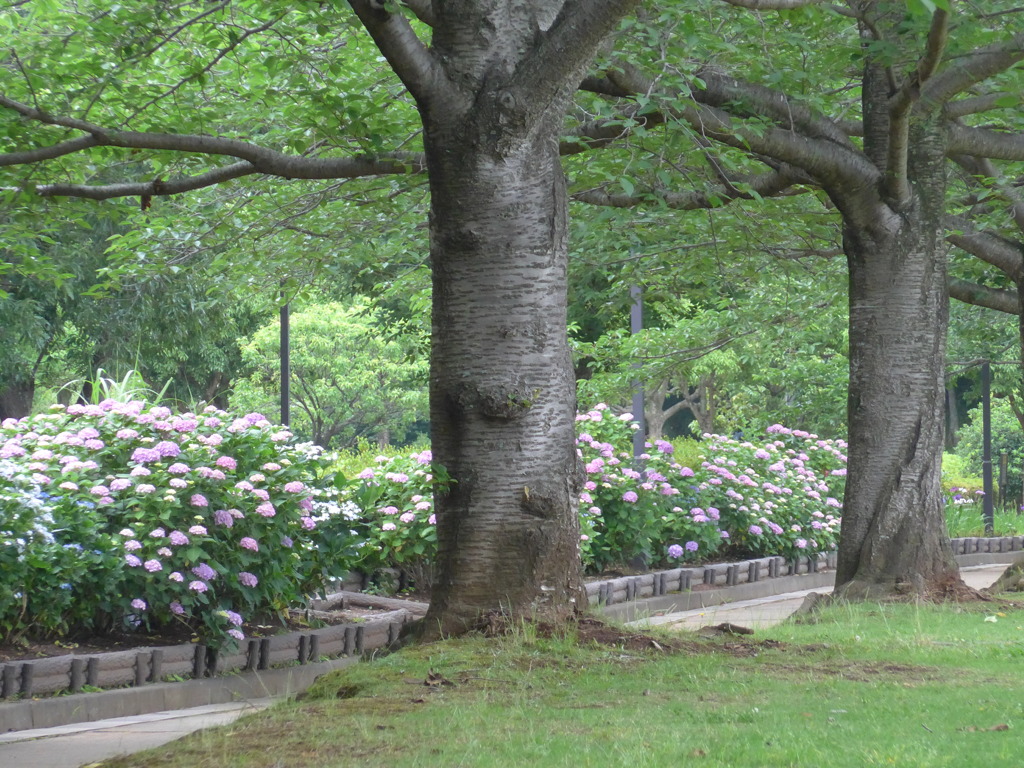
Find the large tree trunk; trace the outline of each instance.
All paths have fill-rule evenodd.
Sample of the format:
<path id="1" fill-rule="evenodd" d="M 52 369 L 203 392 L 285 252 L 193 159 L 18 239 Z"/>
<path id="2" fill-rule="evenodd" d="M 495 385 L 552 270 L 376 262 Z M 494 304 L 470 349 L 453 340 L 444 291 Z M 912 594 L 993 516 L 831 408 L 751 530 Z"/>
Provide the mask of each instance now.
<path id="1" fill-rule="evenodd" d="M 500 606 L 514 614 L 541 612 L 556 619 L 585 606 L 579 558 L 578 494 L 583 473 L 575 448 L 575 381 L 566 336 L 567 222 L 565 193 L 557 149 L 556 119 L 548 130 L 512 140 L 478 134 L 473 122 L 427 131 L 431 187 L 431 254 L 434 279 L 431 384 L 432 443 L 435 460 L 447 469 L 454 481 L 446 493 L 437 493 L 439 555 L 427 629 L 445 634 L 461 631 L 484 611 Z"/>
<path id="2" fill-rule="evenodd" d="M 16 377 L 0 388 L 0 421 L 9 418 L 18 419 L 30 415 L 34 397 L 34 379 Z"/>
<path id="3" fill-rule="evenodd" d="M 853 600 L 941 589 L 960 579 L 950 550 L 940 483 L 944 417 L 944 373 L 948 309 L 944 231 L 942 225 L 945 183 L 941 142 L 923 126 L 917 135 L 908 173 L 913 187 L 911 197 L 897 212 L 879 204 L 873 217 L 844 215 L 844 243 L 850 271 L 850 330 L 849 461 L 837 578 L 837 592 Z"/>
<path id="4" fill-rule="evenodd" d="M 575 446 L 575 380 L 567 339 L 567 198 L 557 149 L 562 118 L 580 73 L 572 73 L 549 104 L 527 103 L 506 87 L 508 76 L 533 39 L 529 19 L 487 16 L 478 21 L 487 34 L 461 39 L 435 33 L 433 50 L 450 63 L 448 45 L 457 48 L 469 70 L 452 76 L 475 82 L 471 100 L 461 94 L 421 106 L 431 193 L 430 227 L 433 280 L 432 350 L 430 384 L 431 437 L 435 461 L 446 468 L 453 481 L 446 491 L 435 492 L 438 526 L 437 574 L 424 631 L 430 635 L 461 633 L 489 610 L 560 620 L 586 605 L 579 554 L 578 494 L 584 477 Z M 467 43 L 485 45 L 479 59 L 465 56 Z M 476 4 L 462 4 L 464 13 L 483 13 Z"/>

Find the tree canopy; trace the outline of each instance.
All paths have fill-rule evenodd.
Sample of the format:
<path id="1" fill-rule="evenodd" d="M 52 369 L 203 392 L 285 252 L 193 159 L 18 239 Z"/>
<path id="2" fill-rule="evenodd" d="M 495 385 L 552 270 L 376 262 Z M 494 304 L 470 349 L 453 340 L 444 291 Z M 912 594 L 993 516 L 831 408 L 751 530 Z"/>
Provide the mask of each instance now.
<path id="1" fill-rule="evenodd" d="M 434 453 L 457 481 L 438 498 L 440 576 L 430 619 L 441 632 L 457 631 L 482 612 L 500 607 L 565 616 L 581 596 L 573 502 L 581 477 L 572 437 L 574 377 L 567 344 L 568 204 L 651 211 L 633 217 L 625 237 L 602 243 L 601 224 L 576 230 L 605 248 L 595 286 L 629 276 L 615 261 L 646 271 L 668 244 L 675 215 L 783 194 L 831 217 L 834 235 L 799 244 L 800 218 L 780 233 L 778 251 L 824 251 L 840 239 L 849 269 L 850 458 L 839 582 L 850 596 L 926 589 L 952 575 L 939 498 L 949 242 L 973 255 L 1021 216 L 1014 199 L 1024 148 L 1020 123 L 1021 10 L 1008 0 L 985 4 L 890 0 L 695 0 L 670 5 L 632 0 L 436 0 L 146 5 L 51 1 L 10 6 L 0 20 L 15 45 L 3 60 L 0 102 L 0 187 L 23 236 L 27 214 L 42 233 L 82 210 L 67 199 L 122 200 L 124 231 L 112 247 L 111 281 L 166 263 L 173 255 L 216 252 L 211 269 L 235 262 L 250 281 L 270 284 L 302 274 L 357 272 L 363 259 L 422 264 L 408 244 L 429 241 L 432 294 L 431 422 Z M 10 239 L 7 271 L 40 273 L 33 237 Z M 952 290 L 990 304 L 1004 296 L 966 273 Z M 429 221 L 422 228 L 423 174 L 429 191 Z M 685 314 L 682 303 L 665 317 L 670 328 Z M 201 215 L 202 227 L 183 226 L 189 216 Z M 710 265 L 721 253 L 710 249 L 700 257 Z M 167 201 L 189 191 L 189 205 Z"/>

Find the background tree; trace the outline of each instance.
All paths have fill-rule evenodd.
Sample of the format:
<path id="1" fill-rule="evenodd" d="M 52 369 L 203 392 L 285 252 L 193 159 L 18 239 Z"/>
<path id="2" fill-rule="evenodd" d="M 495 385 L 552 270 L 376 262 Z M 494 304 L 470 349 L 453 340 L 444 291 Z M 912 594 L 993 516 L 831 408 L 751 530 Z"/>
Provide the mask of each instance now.
<path id="1" fill-rule="evenodd" d="M 362 304 L 319 303 L 292 312 L 290 320 L 292 400 L 296 408 L 292 424 L 294 431 L 325 447 L 340 448 L 353 446 L 359 438 L 373 438 L 383 447 L 392 442 L 401 445 L 414 424 L 427 425 L 427 354 L 425 340 L 402 330 L 385 328 L 376 313 Z M 269 416 L 278 411 L 280 400 L 280 325 L 278 320 L 259 329 L 242 347 L 242 358 L 252 373 L 235 384 L 233 402 L 238 409 L 257 410 Z"/>
<path id="2" fill-rule="evenodd" d="M 647 73 L 637 67 L 643 52 L 609 65 L 603 79 L 588 80 L 589 87 L 609 98 L 642 98 L 660 117 L 696 136 L 695 144 L 720 143 L 770 167 L 761 178 L 815 184 L 824 191 L 840 215 L 850 276 L 850 322 L 849 469 L 837 579 L 840 593 L 850 598 L 928 590 L 957 580 L 947 543 L 940 490 L 947 308 L 945 234 L 947 155 L 1022 159 L 1024 148 L 1015 135 L 957 123 L 958 105 L 978 92 L 1000 91 L 1009 72 L 1024 56 L 1024 36 L 1013 28 L 1013 13 L 982 13 L 956 4 L 909 14 L 902 3 L 857 0 L 827 7 L 789 2 L 730 0 L 731 4 L 760 9 L 804 7 L 768 26 L 760 15 L 747 22 L 761 61 L 730 38 L 703 62 L 668 59 L 651 64 Z M 825 44 L 835 56 L 805 57 L 796 28 L 813 30 L 816 51 Z M 779 57 L 803 63 L 801 75 L 780 81 Z M 749 187 L 752 181 L 733 170 L 731 176 Z M 858 62 L 859 74 L 848 71 L 849 61 Z"/>

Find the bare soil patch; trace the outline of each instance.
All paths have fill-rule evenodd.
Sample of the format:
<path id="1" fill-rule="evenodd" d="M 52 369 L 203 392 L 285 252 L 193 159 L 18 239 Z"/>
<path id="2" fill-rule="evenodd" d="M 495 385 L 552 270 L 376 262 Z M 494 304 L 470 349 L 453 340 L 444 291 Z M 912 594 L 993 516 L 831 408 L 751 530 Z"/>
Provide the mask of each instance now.
<path id="1" fill-rule="evenodd" d="M 0 644 L 0 663 L 11 661 L 23 661 L 67 655 L 89 655 L 148 647 L 169 646 L 199 642 L 200 636 L 187 624 L 179 623 L 154 629 L 117 630 L 104 634 L 90 634 L 61 638 L 24 638 Z M 316 618 L 307 618 L 302 611 L 291 612 L 287 617 L 245 623 L 240 628 L 248 638 L 261 638 L 294 631 L 304 631 L 330 625 L 362 621 L 387 612 L 386 608 L 350 607 L 344 610 L 316 612 Z"/>

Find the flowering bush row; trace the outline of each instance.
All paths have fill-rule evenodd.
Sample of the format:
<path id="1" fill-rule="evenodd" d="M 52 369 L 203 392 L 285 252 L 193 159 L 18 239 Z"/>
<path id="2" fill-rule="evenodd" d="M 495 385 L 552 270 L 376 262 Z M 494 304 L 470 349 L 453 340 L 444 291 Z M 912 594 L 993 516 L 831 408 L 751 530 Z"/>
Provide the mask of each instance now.
<path id="1" fill-rule="evenodd" d="M 769 439 L 761 445 L 711 434 L 703 435 L 704 458 L 699 467 L 682 466 L 672 459 L 673 445 L 659 440 L 635 461 L 629 447 L 637 426 L 630 413 L 615 416 L 601 403 L 592 410 L 577 417 L 580 428 L 577 444 L 584 461 L 587 478 L 581 498 L 582 549 L 585 562 L 599 568 L 634 557 L 643 557 L 647 562 L 707 558 L 724 546 L 737 555 L 782 555 L 787 557 L 834 549 L 837 541 L 845 472 L 844 442 L 819 439 L 816 435 L 775 425 L 768 429 Z"/>
<path id="2" fill-rule="evenodd" d="M 425 584 L 437 549 L 432 489 L 449 480 L 428 451 L 378 458 L 348 483 L 331 471 L 330 459 L 312 445 L 294 445 L 291 434 L 253 413 L 239 419 L 210 407 L 201 414 L 172 414 L 169 408 L 108 400 L 98 405 L 58 407 L 46 415 L 0 424 L 0 641 L 26 633 L 62 634 L 124 626 L 158 626 L 182 620 L 214 644 L 242 640 L 244 620 L 266 617 L 298 604 L 353 567 L 369 572 L 397 565 Z M 651 564 L 707 558 L 726 546 L 734 555 L 798 554 L 833 549 L 837 538 L 845 463 L 844 444 L 775 425 L 763 445 L 705 434 L 700 466 L 686 467 L 674 461 L 672 444 L 659 440 L 635 462 L 629 449 L 636 426 L 629 414 L 615 416 L 605 405 L 580 415 L 577 444 L 587 477 L 580 496 L 581 556 L 595 570 L 641 557 Z"/>
<path id="3" fill-rule="evenodd" d="M 46 634 L 108 629 L 119 624 L 157 626 L 184 620 L 214 643 L 243 640 L 243 621 L 277 613 L 321 589 L 326 578 L 348 570 L 354 554 L 353 534 L 322 509 L 331 502 L 319 489 L 327 463 L 318 447 L 295 445 L 289 432 L 273 426 L 258 413 L 236 418 L 210 407 L 202 414 L 173 414 L 165 407 L 107 400 L 97 405 L 56 406 L 49 414 L 0 424 L 0 571 L 5 589 L 0 590 L 0 640 L 31 632 Z"/>
<path id="4" fill-rule="evenodd" d="M 638 428 L 630 414 L 613 415 L 606 405 L 601 404 L 577 417 L 579 432 L 577 445 L 587 476 L 580 498 L 581 555 L 586 566 L 598 570 L 640 558 L 651 564 L 708 558 L 726 546 L 731 554 L 757 556 L 778 554 L 789 557 L 834 549 L 837 541 L 845 473 L 845 444 L 776 425 L 768 429 L 768 439 L 761 444 L 705 434 L 701 465 L 690 468 L 674 462 L 671 442 L 658 441 L 634 463 L 631 450 L 633 432 Z M 431 490 L 433 476 L 439 472 L 427 451 L 406 456 L 377 456 L 374 466 L 363 469 L 348 496 L 353 524 L 362 537 L 359 568 L 368 571 L 383 567 L 407 568 L 432 561 L 436 548 Z"/>

